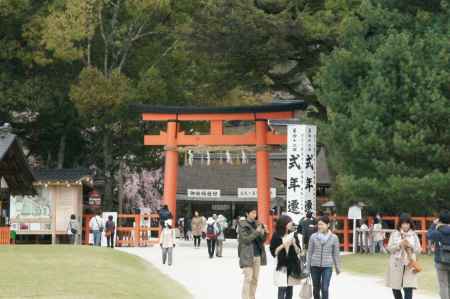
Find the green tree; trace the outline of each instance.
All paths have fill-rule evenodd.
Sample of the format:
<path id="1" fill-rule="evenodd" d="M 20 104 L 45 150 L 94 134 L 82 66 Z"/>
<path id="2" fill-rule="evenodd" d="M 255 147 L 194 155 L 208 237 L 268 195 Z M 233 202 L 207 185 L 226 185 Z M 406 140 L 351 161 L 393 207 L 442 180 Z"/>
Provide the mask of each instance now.
<path id="1" fill-rule="evenodd" d="M 223 70 L 226 80 L 226 84 L 232 88 L 237 87 L 254 92 L 277 92 L 292 98 L 303 99 L 310 105 L 310 115 L 325 120 L 327 116 L 327 108 L 316 95 L 314 77 L 319 67 L 321 54 L 330 52 L 337 43 L 336 39 L 340 22 L 355 3 L 360 1 L 256 0 L 201 1 L 195 12 L 191 32 L 183 32 L 193 48 L 206 57 L 216 70 Z"/>
<path id="2" fill-rule="evenodd" d="M 346 19 L 339 39 L 340 47 L 334 50 L 332 54 L 324 58 L 317 80 L 320 86 L 319 95 L 329 111 L 329 123 L 324 126 L 328 148 L 332 150 L 333 165 L 338 175 L 337 179 L 336 196 L 344 204 L 360 200 L 367 201 L 372 207 L 388 213 L 407 211 L 417 214 L 425 214 L 446 205 L 450 199 L 450 140 L 449 136 L 450 118 L 450 80 L 449 7 L 446 1 L 363 1 L 362 5 Z"/>

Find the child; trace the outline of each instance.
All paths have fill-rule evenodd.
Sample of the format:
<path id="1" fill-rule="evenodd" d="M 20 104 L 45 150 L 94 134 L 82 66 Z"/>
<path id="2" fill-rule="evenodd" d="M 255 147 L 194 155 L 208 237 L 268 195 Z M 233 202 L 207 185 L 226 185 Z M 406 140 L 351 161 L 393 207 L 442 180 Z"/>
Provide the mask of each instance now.
<path id="1" fill-rule="evenodd" d="M 164 227 L 162 231 L 161 232 L 160 241 L 160 245 L 162 249 L 162 258 L 163 264 L 165 264 L 168 256 L 168 265 L 170 266 L 172 265 L 172 261 L 173 249 L 176 245 L 176 233 L 174 229 L 172 229 L 172 220 L 169 219 L 164 222 Z"/>

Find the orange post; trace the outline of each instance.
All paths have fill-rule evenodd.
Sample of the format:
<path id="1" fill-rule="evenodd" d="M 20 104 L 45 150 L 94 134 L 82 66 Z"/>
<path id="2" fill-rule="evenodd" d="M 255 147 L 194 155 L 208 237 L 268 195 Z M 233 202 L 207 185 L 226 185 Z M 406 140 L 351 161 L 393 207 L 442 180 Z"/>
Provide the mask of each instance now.
<path id="1" fill-rule="evenodd" d="M 177 136 L 178 126 L 175 121 L 169 121 L 167 124 L 167 144 L 165 148 L 165 161 L 164 184 L 164 200 L 173 216 L 173 222 L 176 223 L 176 201 L 177 183 L 178 167 L 179 157 L 177 149 Z"/>
<path id="2" fill-rule="evenodd" d="M 421 217 L 421 229 L 422 231 L 421 236 L 421 240 L 423 252 L 426 252 L 427 250 L 427 235 L 426 231 L 427 231 L 426 221 L 426 217 Z"/>
<path id="3" fill-rule="evenodd" d="M 269 156 L 267 149 L 266 137 L 268 129 L 266 121 L 258 120 L 256 123 L 256 160 L 257 182 L 258 206 L 258 215 L 259 221 L 269 227 L 270 194 L 270 185 L 271 187 L 270 179 Z"/>
<path id="4" fill-rule="evenodd" d="M 343 239 L 344 243 L 344 251 L 348 252 L 350 247 L 349 244 L 349 221 L 345 216 L 344 221 Z"/>

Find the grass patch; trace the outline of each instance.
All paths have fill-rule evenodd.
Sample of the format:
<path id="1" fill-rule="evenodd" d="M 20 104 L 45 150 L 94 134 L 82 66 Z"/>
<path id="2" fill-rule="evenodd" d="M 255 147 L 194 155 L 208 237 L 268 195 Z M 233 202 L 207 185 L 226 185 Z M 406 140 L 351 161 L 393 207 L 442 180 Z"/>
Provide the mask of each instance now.
<path id="1" fill-rule="evenodd" d="M 193 297 L 179 284 L 161 273 L 155 268 L 138 257 L 110 249 L 84 246 L 32 246 L 23 245 L 19 246 L 0 246 L 0 298 L 85 298 L 89 299 L 100 298 L 152 298 L 163 299 L 176 298 L 189 299 Z"/>
<path id="2" fill-rule="evenodd" d="M 343 265 L 344 271 L 381 277 L 384 277 L 386 273 L 389 261 L 389 256 L 380 254 L 372 255 L 364 255 L 358 254 L 356 255 L 349 255 L 343 256 Z M 438 286 L 435 267 L 434 264 L 433 257 L 423 255 L 419 257 L 419 261 L 424 269 L 419 275 L 419 289 L 424 290 L 429 294 L 438 295 Z"/>

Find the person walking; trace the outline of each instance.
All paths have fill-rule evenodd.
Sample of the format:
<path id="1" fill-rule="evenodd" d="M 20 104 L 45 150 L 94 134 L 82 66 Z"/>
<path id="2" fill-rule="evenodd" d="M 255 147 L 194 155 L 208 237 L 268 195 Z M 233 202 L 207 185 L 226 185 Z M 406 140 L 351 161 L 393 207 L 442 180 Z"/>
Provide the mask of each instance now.
<path id="1" fill-rule="evenodd" d="M 415 256 L 421 252 L 421 247 L 419 239 L 414 230 L 414 226 L 413 221 L 409 214 L 403 213 L 405 214 L 401 214 L 399 224 L 397 228 L 391 235 L 388 244 L 387 249 L 390 254 L 389 266 L 386 277 L 386 285 L 393 290 L 394 299 L 413 299 L 413 290 L 418 287 L 417 278 L 417 271 L 410 265 L 417 260 L 417 256 Z M 404 298 L 401 292 L 402 288 L 404 292 Z"/>
<path id="2" fill-rule="evenodd" d="M 101 216 L 100 215 L 100 211 L 97 210 L 95 216 L 90 219 L 89 226 L 91 233 L 92 231 L 93 237 L 93 245 L 96 246 L 101 246 L 101 241 L 102 233 L 104 228 L 103 224 L 103 220 Z"/>
<path id="3" fill-rule="evenodd" d="M 450 212 L 447 210 L 445 210 L 440 213 L 439 218 L 435 220 L 433 224 L 430 228 L 427 235 L 429 240 L 435 244 L 435 266 L 437 273 L 440 291 L 440 295 L 441 299 L 450 299 Z"/>
<path id="4" fill-rule="evenodd" d="M 327 216 L 323 216 L 318 219 L 318 231 L 311 236 L 308 247 L 307 256 L 307 270 L 311 275 L 313 283 L 313 293 L 314 299 L 329 299 L 329 287 L 331 280 L 334 266 L 335 270 L 338 275 L 341 273 L 340 248 L 340 243 L 338 237 L 331 231 L 330 222 L 330 218 Z"/>
<path id="5" fill-rule="evenodd" d="M 277 261 L 274 276 L 274 282 L 276 287 L 278 287 L 278 299 L 293 299 L 293 286 L 301 284 L 302 267 L 303 267 L 302 263 L 299 258 L 299 254 L 301 253 L 301 246 L 297 232 L 292 232 L 295 230 L 292 219 L 288 215 L 283 215 L 278 220 L 276 224 L 276 228 L 271 240 L 270 249 L 271 254 Z"/>
<path id="6" fill-rule="evenodd" d="M 70 243 L 74 245 L 77 245 L 79 242 L 79 224 L 77 220 L 76 219 L 76 215 L 74 214 L 73 213 L 70 217 L 68 228 L 68 232 L 70 236 Z"/>
<path id="7" fill-rule="evenodd" d="M 162 229 L 160 241 L 160 246 L 162 250 L 162 263 L 165 264 L 167 260 L 169 266 L 171 266 L 173 261 L 173 249 L 175 248 L 176 244 L 176 233 L 175 229 L 172 228 L 172 221 L 173 220 L 169 219 L 165 221 L 163 231 Z"/>
<path id="8" fill-rule="evenodd" d="M 247 214 L 247 219 L 241 223 L 239 231 L 238 252 L 239 250 L 239 263 L 240 267 L 243 271 L 244 278 L 242 290 L 242 299 L 255 299 L 255 296 L 259 278 L 260 266 L 264 266 L 267 265 L 267 260 L 264 243 L 267 237 L 268 232 L 268 228 L 256 221 L 257 215 L 257 211 L 254 209 L 250 209 Z"/>
<path id="9" fill-rule="evenodd" d="M 215 248 L 217 239 L 219 232 L 216 221 L 211 217 L 209 217 L 207 221 L 206 236 L 208 251 L 209 257 L 211 260 L 214 256 Z"/>
<path id="10" fill-rule="evenodd" d="M 191 223 L 191 227 L 194 240 L 194 248 L 200 248 L 202 232 L 203 232 L 203 221 L 201 217 L 199 216 L 199 212 L 197 211 L 195 211 L 194 216 L 192 219 Z"/>
<path id="11" fill-rule="evenodd" d="M 114 248 L 114 243 L 116 226 L 112 215 L 109 215 L 108 218 L 107 222 L 105 224 L 105 234 L 107 241 L 107 247 L 112 248 Z"/>
<path id="12" fill-rule="evenodd" d="M 297 228 L 297 232 L 302 235 L 302 246 L 306 250 L 308 247 L 309 240 L 313 233 L 317 232 L 317 222 L 315 218 L 313 217 L 313 213 L 309 211 L 308 211 L 305 217 L 301 219 Z"/>
<path id="13" fill-rule="evenodd" d="M 225 230 L 227 229 L 228 225 L 227 220 L 223 215 L 219 215 L 216 224 L 217 224 L 218 232 L 216 248 L 216 257 L 222 257 L 223 249 L 223 244 L 225 240 Z"/>
<path id="14" fill-rule="evenodd" d="M 383 229 L 382 223 L 379 218 L 375 218 L 373 227 L 372 232 L 373 237 L 372 252 L 375 253 L 386 253 L 386 250 L 384 245 L 384 241 L 386 237 L 386 235 Z"/>

